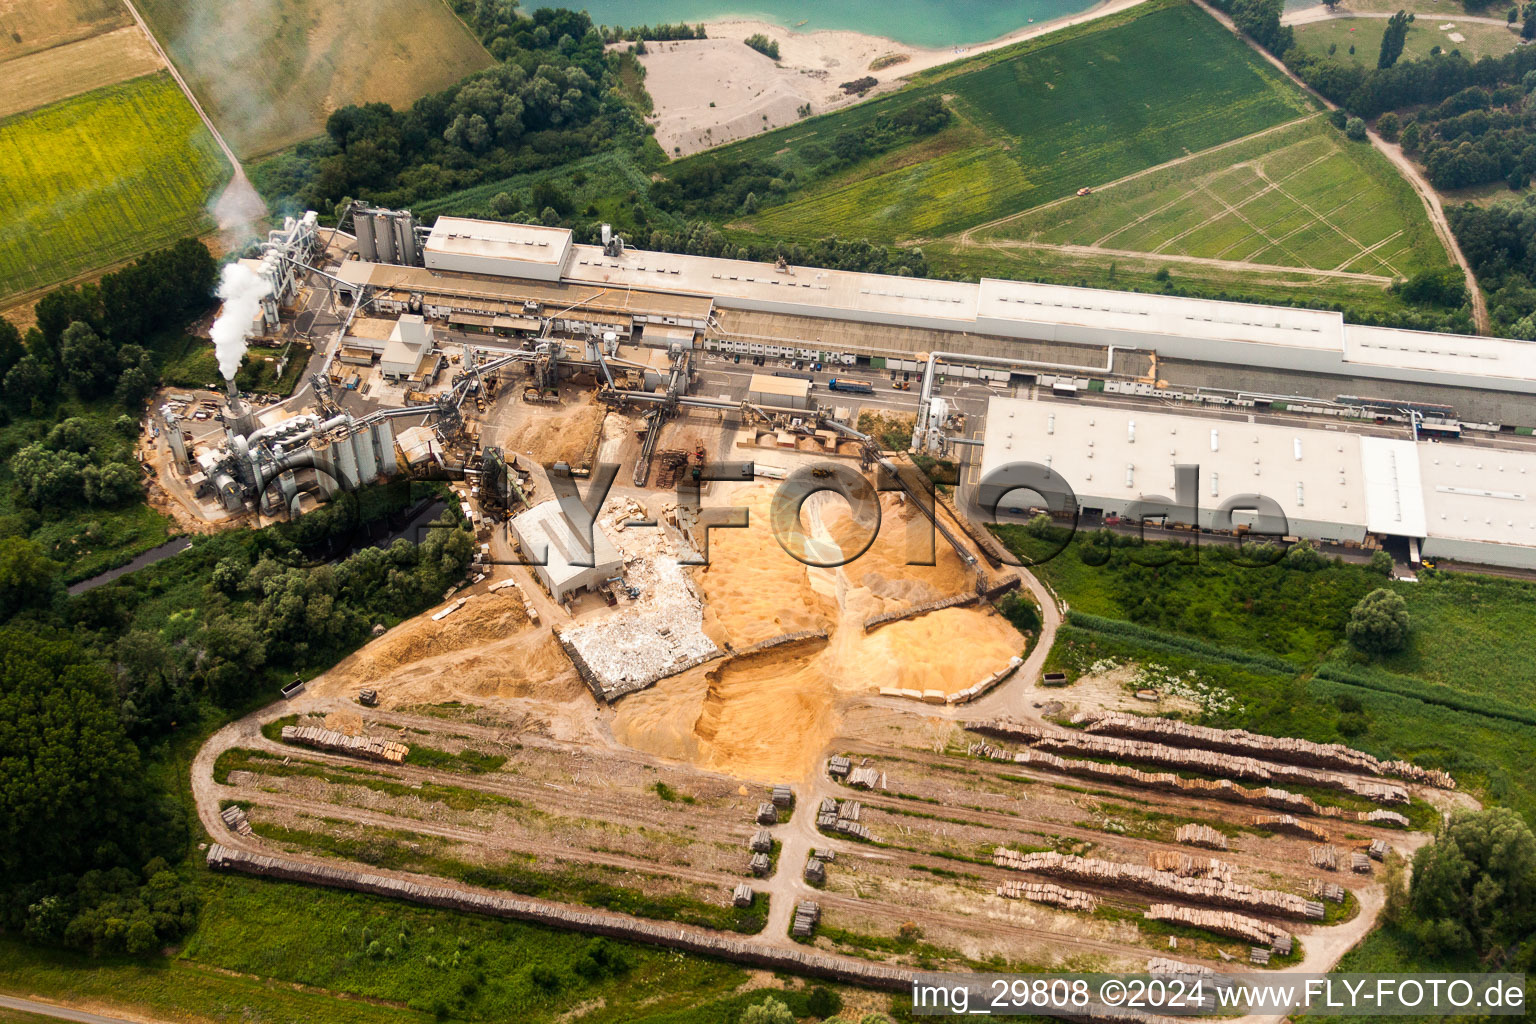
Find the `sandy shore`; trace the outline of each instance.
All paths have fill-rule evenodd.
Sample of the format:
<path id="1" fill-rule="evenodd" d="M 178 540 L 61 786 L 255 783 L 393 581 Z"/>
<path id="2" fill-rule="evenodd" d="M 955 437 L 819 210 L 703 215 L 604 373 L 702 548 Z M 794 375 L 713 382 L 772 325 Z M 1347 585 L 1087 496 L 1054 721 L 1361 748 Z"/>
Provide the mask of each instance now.
<path id="1" fill-rule="evenodd" d="M 820 114 L 894 88 L 914 73 L 1131 8 L 1142 0 L 1104 0 L 1085 11 L 1058 19 L 1030 24 L 989 42 L 960 47 L 924 48 L 849 30 L 823 30 L 801 33 L 763 21 L 734 19 L 706 22 L 709 39 L 650 43 L 641 61 L 646 71 L 646 87 L 653 100 L 657 141 L 670 156 L 685 155 L 797 121 L 808 103 L 811 114 Z M 769 36 L 781 45 L 778 63 L 746 47 L 742 41 L 756 32 Z M 844 92 L 840 84 L 869 76 L 878 83 L 861 97 Z M 884 57 L 888 66 L 872 71 L 870 65 Z"/>

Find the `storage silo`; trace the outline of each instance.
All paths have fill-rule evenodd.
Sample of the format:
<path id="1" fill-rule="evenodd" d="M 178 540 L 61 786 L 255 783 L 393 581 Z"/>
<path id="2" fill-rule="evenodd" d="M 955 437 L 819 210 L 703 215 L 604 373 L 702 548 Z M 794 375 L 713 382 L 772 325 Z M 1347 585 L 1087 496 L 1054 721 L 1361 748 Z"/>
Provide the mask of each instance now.
<path id="1" fill-rule="evenodd" d="M 401 212 L 392 218 L 396 233 L 396 250 L 399 256 L 399 261 L 402 265 L 415 266 L 420 262 L 415 231 L 415 218 L 408 212 Z"/>
<path id="2" fill-rule="evenodd" d="M 377 252 L 377 262 L 388 264 L 393 264 L 397 262 L 397 258 L 393 225 L 393 220 L 388 213 L 381 212 L 374 214 L 375 222 L 375 237 Z"/>
<path id="3" fill-rule="evenodd" d="M 358 480 L 360 485 L 372 484 L 378 477 L 378 467 L 369 429 L 365 428 L 354 432 L 343 443 L 350 445 L 353 451 L 358 471 Z"/>
<path id="4" fill-rule="evenodd" d="M 398 470 L 392 422 L 386 419 L 373 423 L 372 434 L 381 474 L 392 477 Z"/>
<path id="5" fill-rule="evenodd" d="M 377 250 L 374 223 L 372 214 L 356 211 L 353 218 L 358 250 L 360 259 L 370 262 L 377 262 Z"/>

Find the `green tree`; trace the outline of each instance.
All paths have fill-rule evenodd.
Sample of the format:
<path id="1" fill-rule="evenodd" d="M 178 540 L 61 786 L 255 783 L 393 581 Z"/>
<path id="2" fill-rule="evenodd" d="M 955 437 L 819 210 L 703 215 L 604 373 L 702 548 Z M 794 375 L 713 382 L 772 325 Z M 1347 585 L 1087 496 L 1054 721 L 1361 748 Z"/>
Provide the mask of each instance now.
<path id="1" fill-rule="evenodd" d="M 780 51 L 778 42 L 761 33 L 754 33 L 744 40 L 746 45 L 775 61 L 780 60 Z"/>
<path id="2" fill-rule="evenodd" d="M 1400 128 L 1400 119 L 1396 113 L 1389 111 L 1378 118 L 1376 125 L 1376 130 L 1386 141 L 1393 142 L 1398 140 Z"/>
<path id="3" fill-rule="evenodd" d="M 1436 950 L 1485 952 L 1526 934 L 1536 922 L 1536 838 L 1522 818 L 1512 809 L 1495 807 L 1476 811 L 1457 811 L 1432 844 L 1420 849 L 1415 856 L 1409 901 L 1420 940 Z"/>
<path id="4" fill-rule="evenodd" d="M 1382 41 L 1378 59 L 1378 69 L 1385 69 L 1393 66 L 1401 55 L 1409 28 L 1414 19 L 1414 15 L 1400 10 L 1388 19 Z"/>
<path id="5" fill-rule="evenodd" d="M 124 733 L 110 680 L 102 668 L 90 662 L 73 642 L 46 639 L 29 630 L 0 630 L 0 867 L 8 884 L 89 869 L 104 849 L 132 834 L 142 804 L 138 755 Z"/>
<path id="6" fill-rule="evenodd" d="M 1346 629 L 1347 638 L 1357 649 L 1370 654 L 1384 654 L 1399 650 L 1406 645 L 1409 627 L 1409 617 L 1404 600 L 1399 594 L 1384 588 L 1378 588 L 1365 595 L 1353 608 Z"/>
<path id="7" fill-rule="evenodd" d="M 113 346 L 86 323 L 77 321 L 70 324 L 62 333 L 60 344 L 60 357 L 66 378 L 84 397 L 95 397 L 105 392 L 117 373 L 117 361 Z"/>
<path id="8" fill-rule="evenodd" d="M 36 542 L 21 537 L 11 536 L 0 539 L 0 622 L 8 620 L 25 607 L 47 607 L 58 593 L 60 565 L 46 557 L 42 549 Z"/>
<path id="9" fill-rule="evenodd" d="M 1421 136 L 1421 130 L 1419 124 L 1415 121 L 1409 123 L 1403 128 L 1400 138 L 1400 144 L 1405 151 L 1412 152 L 1416 151 L 1419 147 Z"/>
<path id="10" fill-rule="evenodd" d="M 1354 141 L 1364 141 L 1367 137 L 1366 125 L 1362 119 L 1358 117 L 1352 117 L 1347 120 L 1344 130 L 1346 137 Z"/>
<path id="11" fill-rule="evenodd" d="M 13 407 L 22 410 L 29 410 L 35 400 L 44 403 L 52 383 L 52 374 L 48 367 L 35 356 L 28 354 L 21 357 L 6 374 L 4 380 L 5 397 Z"/>
<path id="12" fill-rule="evenodd" d="M 761 1003 L 747 1007 L 740 1017 L 740 1024 L 795 1024 L 795 1017 L 784 1002 L 770 996 Z"/>

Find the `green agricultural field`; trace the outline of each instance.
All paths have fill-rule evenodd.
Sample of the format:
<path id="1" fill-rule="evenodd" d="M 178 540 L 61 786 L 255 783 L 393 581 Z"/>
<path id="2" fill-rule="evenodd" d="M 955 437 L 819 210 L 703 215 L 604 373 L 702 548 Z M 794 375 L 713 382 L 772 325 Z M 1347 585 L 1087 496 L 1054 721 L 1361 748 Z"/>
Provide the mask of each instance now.
<path id="1" fill-rule="evenodd" d="M 957 118 L 941 135 L 936 153 L 916 161 L 887 158 L 851 168 L 784 204 L 765 210 L 740 226 L 773 237 L 808 238 L 834 234 L 892 241 L 939 237 L 1180 157 L 1309 113 L 1310 102 L 1246 46 L 1193 5 L 1165 3 L 1108 28 L 1056 34 L 1024 45 L 1003 59 L 985 59 L 928 77 L 898 94 L 720 150 L 719 159 L 760 157 L 818 140 L 822 143 L 886 110 L 927 95 L 941 95 Z"/>
<path id="2" fill-rule="evenodd" d="M 320 134 L 328 114 L 339 106 L 377 101 L 401 108 L 494 63 L 492 58 L 442 0 L 277 0 L 232 4 L 210 4 L 193 0 L 139 0 L 139 9 L 220 130 L 242 161 Z"/>
<path id="3" fill-rule="evenodd" d="M 1458 50 L 1470 60 L 1507 53 L 1519 43 L 1518 24 L 1513 28 L 1458 20 L 1459 11 L 1418 11 L 1405 40 L 1401 61 L 1426 59 L 1435 45 L 1447 52 Z M 1355 46 L 1354 61 L 1374 68 L 1377 61 L 1386 22 L 1381 18 L 1345 17 L 1295 26 L 1296 44 L 1316 53 L 1327 53 L 1330 46 L 1335 48 L 1335 56 L 1348 58 L 1350 45 Z M 1502 15 L 1504 8 L 1491 6 L 1479 16 Z M 1451 39 L 1452 35 L 1462 36 L 1461 40 Z"/>
<path id="4" fill-rule="evenodd" d="M 1275 267 L 1308 268 L 1376 277 L 1379 283 L 1445 264 L 1446 258 L 1424 215 L 1421 201 L 1382 156 L 1367 144 L 1351 143 L 1318 115 L 1201 153 L 1188 160 L 1102 188 L 1085 197 L 1068 197 L 974 232 L 975 242 L 1031 246 L 1078 246 L 1167 257 L 1170 268 L 1191 267 L 1200 259 Z"/>
<path id="5" fill-rule="evenodd" d="M 115 263 L 214 226 L 205 207 L 226 182 L 231 170 L 193 109 L 169 76 L 163 72 L 99 90 L 0 121 L 0 296 L 32 289 Z"/>

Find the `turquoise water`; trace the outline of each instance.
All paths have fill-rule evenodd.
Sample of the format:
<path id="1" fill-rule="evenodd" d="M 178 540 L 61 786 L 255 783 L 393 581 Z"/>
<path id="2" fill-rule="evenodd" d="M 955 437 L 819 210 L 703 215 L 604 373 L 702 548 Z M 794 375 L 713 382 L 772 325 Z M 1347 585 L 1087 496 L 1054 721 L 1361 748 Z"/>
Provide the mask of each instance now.
<path id="1" fill-rule="evenodd" d="M 1087 10 L 1094 0 L 835 0 L 819 2 L 808 0 L 589 0 L 581 5 L 596 24 L 627 26 L 685 21 L 691 23 L 735 17 L 760 19 L 801 32 L 831 29 L 851 30 L 890 38 L 909 45 L 925 47 L 957 47 L 988 41 L 1023 27 Z M 544 4 L 524 3 L 525 10 Z M 578 7 L 574 1 L 561 6 Z"/>

